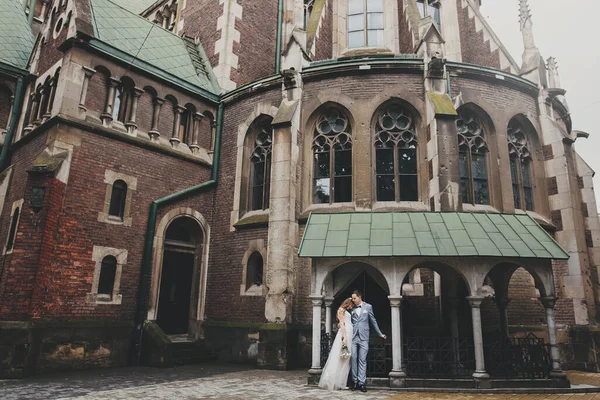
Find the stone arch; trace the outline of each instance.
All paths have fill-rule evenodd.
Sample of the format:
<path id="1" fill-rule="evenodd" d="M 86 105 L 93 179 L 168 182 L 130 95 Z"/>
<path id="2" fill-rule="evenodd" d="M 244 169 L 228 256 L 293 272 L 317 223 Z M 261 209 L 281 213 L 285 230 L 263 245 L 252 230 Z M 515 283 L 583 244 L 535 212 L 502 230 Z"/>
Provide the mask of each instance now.
<path id="1" fill-rule="evenodd" d="M 531 262 L 527 260 L 520 261 L 513 260 L 509 261 L 503 261 L 493 265 L 485 276 L 484 279 L 478 282 L 479 287 L 483 287 L 488 277 L 494 285 L 494 290 L 507 290 L 511 279 L 516 271 L 521 267 L 525 270 L 533 277 L 536 288 L 539 290 L 541 298 L 548 297 L 555 297 L 555 292 L 554 281 L 551 262 L 548 260 L 543 260 L 547 262 Z"/>
<path id="2" fill-rule="evenodd" d="M 313 274 L 313 280 L 312 291 L 314 296 L 332 296 L 338 293 L 342 288 L 338 286 L 333 285 L 333 277 L 336 271 L 340 271 L 340 269 L 347 269 L 349 267 L 358 271 L 365 271 L 371 275 L 377 277 L 376 279 L 382 288 L 389 294 L 393 292 L 394 282 L 393 269 L 388 270 L 380 267 L 377 263 L 372 263 L 365 259 L 356 259 L 351 261 L 345 260 L 331 263 L 325 267 L 326 273 Z M 351 279 L 345 283 L 349 283 L 353 280 Z"/>
<path id="3" fill-rule="evenodd" d="M 197 329 L 199 329 L 199 324 L 205 319 L 205 304 L 208 262 L 210 241 L 210 227 L 204 216 L 199 212 L 191 208 L 185 207 L 179 207 L 171 210 L 164 215 L 158 224 L 154 238 L 153 254 L 150 297 L 148 315 L 148 320 L 156 320 L 157 315 L 165 245 L 165 238 L 167 230 L 171 223 L 180 218 L 189 218 L 196 222 L 202 231 L 203 237 L 201 262 L 196 264 L 194 268 L 199 274 L 197 293 L 197 303 L 194 308 L 195 319 L 198 323 Z M 193 303 L 190 307 L 194 307 Z"/>
<path id="4" fill-rule="evenodd" d="M 100 113 L 104 112 L 104 109 L 108 95 L 108 89 L 111 72 L 107 67 L 100 65 L 94 68 L 95 72 L 90 79 L 85 103 L 85 107 L 89 110 Z"/>
<path id="5" fill-rule="evenodd" d="M 472 282 L 473 280 L 468 271 L 464 271 L 451 264 L 438 261 L 429 261 L 431 260 L 421 262 L 413 266 L 406 274 L 404 278 L 403 283 L 410 277 L 410 273 L 418 269 L 429 269 L 440 275 L 442 279 L 449 280 L 458 277 L 464 284 L 467 290 L 469 296 L 473 295 L 476 291 L 473 287 Z M 402 289 L 402 295 L 404 295 L 404 289 Z"/>
<path id="6" fill-rule="evenodd" d="M 260 118 L 275 118 L 278 108 L 273 106 L 270 101 L 263 101 L 256 104 L 253 110 L 244 121 L 238 125 L 237 140 L 237 154 L 234 195 L 234 208 L 231 215 L 232 224 L 236 222 L 247 212 L 246 208 L 241 205 L 247 203 L 244 198 L 248 188 L 243 184 L 247 181 L 245 171 L 248 171 L 247 164 L 245 158 L 246 139 L 251 127 L 254 122 Z"/>

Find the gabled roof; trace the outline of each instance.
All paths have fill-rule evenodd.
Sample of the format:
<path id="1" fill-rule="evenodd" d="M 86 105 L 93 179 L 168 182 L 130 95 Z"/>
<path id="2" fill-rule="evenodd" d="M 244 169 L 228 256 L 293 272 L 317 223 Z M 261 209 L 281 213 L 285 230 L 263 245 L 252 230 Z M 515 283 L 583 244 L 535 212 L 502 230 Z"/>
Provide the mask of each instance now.
<path id="1" fill-rule="evenodd" d="M 0 0 L 0 63 L 4 63 L 25 70 L 34 44 L 34 37 L 24 12 L 21 0 Z"/>
<path id="2" fill-rule="evenodd" d="M 209 63 L 201 44 L 195 44 L 170 32 L 109 0 L 91 0 L 95 38 L 106 44 L 137 59 L 132 64 L 144 70 L 144 64 L 147 63 L 172 76 L 183 80 L 214 94 L 218 94 L 220 90 Z"/>
<path id="3" fill-rule="evenodd" d="M 121 2 L 121 6 L 126 9 L 130 11 L 139 15 L 140 14 L 154 4 L 158 0 L 127 0 Z"/>

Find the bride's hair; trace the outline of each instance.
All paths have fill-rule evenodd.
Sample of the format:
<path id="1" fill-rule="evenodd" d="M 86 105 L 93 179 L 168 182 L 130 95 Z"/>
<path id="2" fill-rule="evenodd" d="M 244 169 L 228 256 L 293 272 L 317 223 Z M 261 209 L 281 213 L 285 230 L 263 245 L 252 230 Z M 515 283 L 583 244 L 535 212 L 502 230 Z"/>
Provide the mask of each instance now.
<path id="1" fill-rule="evenodd" d="M 352 299 L 353 298 L 349 298 L 345 300 L 344 300 L 340 306 L 340 308 L 346 309 L 347 310 L 349 305 L 353 304 Z"/>

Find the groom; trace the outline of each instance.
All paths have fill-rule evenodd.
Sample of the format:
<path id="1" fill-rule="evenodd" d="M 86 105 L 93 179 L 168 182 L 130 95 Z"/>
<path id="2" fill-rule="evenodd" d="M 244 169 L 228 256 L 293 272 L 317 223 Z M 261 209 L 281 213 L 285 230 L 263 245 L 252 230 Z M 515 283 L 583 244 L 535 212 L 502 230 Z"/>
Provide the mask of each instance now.
<path id="1" fill-rule="evenodd" d="M 367 391 L 365 386 L 366 380 L 366 365 L 369 342 L 370 331 L 369 324 L 371 324 L 378 336 L 385 340 L 386 336 L 380 330 L 374 315 L 372 305 L 362 301 L 363 294 L 359 289 L 352 292 L 352 299 L 355 306 L 352 312 L 353 335 L 351 349 L 351 365 L 353 385 L 350 387 L 353 391 L 359 389 L 363 392 Z"/>

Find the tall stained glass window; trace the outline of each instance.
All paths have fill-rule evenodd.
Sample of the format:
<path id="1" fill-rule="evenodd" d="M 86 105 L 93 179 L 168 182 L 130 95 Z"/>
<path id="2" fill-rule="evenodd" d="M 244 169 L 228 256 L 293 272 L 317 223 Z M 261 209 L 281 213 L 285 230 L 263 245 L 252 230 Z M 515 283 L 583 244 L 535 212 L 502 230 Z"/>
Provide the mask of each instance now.
<path id="1" fill-rule="evenodd" d="M 533 193 L 532 172 L 531 166 L 532 160 L 526 135 L 524 132 L 523 126 L 518 120 L 514 119 L 509 123 L 507 132 L 513 193 L 514 205 L 516 209 L 533 211 L 534 207 Z"/>
<path id="2" fill-rule="evenodd" d="M 485 131 L 481 122 L 469 111 L 459 112 L 459 117 L 456 122 L 458 134 L 459 158 L 462 203 L 489 205 L 490 201 L 488 180 L 487 159 L 487 154 L 489 150 L 485 138 Z"/>

